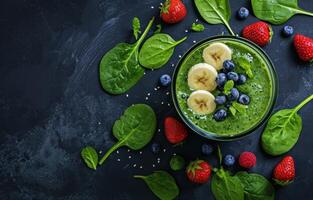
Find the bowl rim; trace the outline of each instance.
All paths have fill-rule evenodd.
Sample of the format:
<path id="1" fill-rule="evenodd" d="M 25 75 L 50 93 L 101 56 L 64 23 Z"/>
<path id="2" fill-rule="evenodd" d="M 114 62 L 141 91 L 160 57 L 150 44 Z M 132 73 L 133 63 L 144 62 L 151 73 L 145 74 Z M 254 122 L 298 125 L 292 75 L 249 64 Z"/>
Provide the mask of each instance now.
<path id="1" fill-rule="evenodd" d="M 180 117 L 187 126 L 192 130 L 201 136 L 211 140 L 222 141 L 232 141 L 240 139 L 253 133 L 265 123 L 269 118 L 275 106 L 277 100 L 279 84 L 276 70 L 274 65 L 272 61 L 266 52 L 260 47 L 254 43 L 244 38 L 238 36 L 224 35 L 219 36 L 212 36 L 202 40 L 193 45 L 191 48 L 189 48 L 179 60 L 176 65 L 172 76 L 171 93 L 174 106 Z M 273 97 L 271 102 L 266 113 L 256 125 L 248 130 L 236 135 L 219 135 L 211 132 L 205 131 L 194 124 L 189 120 L 187 118 L 182 112 L 179 105 L 176 95 L 176 80 L 179 69 L 182 63 L 185 59 L 194 49 L 203 44 L 210 41 L 218 40 L 220 39 L 229 39 L 238 41 L 242 41 L 255 48 L 255 50 L 260 52 L 260 56 L 265 59 L 267 63 L 273 84 L 272 89 L 272 93 Z"/>

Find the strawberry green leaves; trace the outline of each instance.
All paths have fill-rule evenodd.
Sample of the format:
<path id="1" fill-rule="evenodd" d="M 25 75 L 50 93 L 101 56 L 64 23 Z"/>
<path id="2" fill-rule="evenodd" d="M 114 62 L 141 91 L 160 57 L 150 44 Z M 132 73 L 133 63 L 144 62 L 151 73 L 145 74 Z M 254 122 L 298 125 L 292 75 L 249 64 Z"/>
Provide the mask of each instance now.
<path id="1" fill-rule="evenodd" d="M 271 155 L 276 156 L 283 154 L 287 152 L 292 149 L 298 140 L 302 129 L 302 120 L 300 116 L 297 112 L 306 104 L 313 99 L 313 95 L 311 95 L 302 102 L 296 107 L 292 109 L 287 109 L 281 110 L 272 115 L 268 122 L 264 131 L 261 138 L 263 148 L 265 152 Z"/>
<path id="2" fill-rule="evenodd" d="M 174 178 L 168 173 L 165 171 L 156 171 L 151 174 L 146 176 L 136 175 L 135 174 L 134 178 L 138 178 L 144 180 L 147 185 L 151 190 L 159 199 L 164 200 L 171 200 L 176 198 L 179 194 L 179 189 Z"/>
<path id="3" fill-rule="evenodd" d="M 88 146 L 84 148 L 83 148 L 81 152 L 81 156 L 84 161 L 89 168 L 96 170 L 98 163 L 98 155 L 96 151 L 93 147 Z"/>
<path id="4" fill-rule="evenodd" d="M 194 0 L 196 6 L 199 12 L 203 19 L 205 19 L 208 23 L 213 24 L 224 24 L 232 35 L 235 35 L 231 28 L 229 24 L 229 22 L 231 15 L 231 11 L 230 6 L 228 0 Z"/>
<path id="5" fill-rule="evenodd" d="M 311 16 L 313 16 L 313 13 L 311 12 L 306 11 L 298 7 L 298 1 L 296 0 L 273 0 L 269 1 L 265 0 L 252 0 L 251 2 L 254 13 L 258 18 L 262 20 L 267 21 L 273 24 L 282 24 L 284 23 L 293 16 L 297 14 L 301 14 Z"/>
<path id="6" fill-rule="evenodd" d="M 100 82 L 103 89 L 109 93 L 114 94 L 121 94 L 125 92 L 135 85 L 142 77 L 144 74 L 144 69 L 139 65 L 138 58 L 138 50 L 140 45 L 148 33 L 153 23 L 154 19 L 151 19 L 149 23 L 143 34 L 141 36 L 135 44 L 122 43 L 118 44 L 104 55 L 101 60 L 100 65 Z M 138 23 L 137 25 L 136 30 L 138 27 Z"/>
<path id="7" fill-rule="evenodd" d="M 136 104 L 126 109 L 123 115 L 114 123 L 113 130 L 113 134 L 118 141 L 115 145 L 110 148 L 107 152 L 101 159 L 98 164 L 101 166 L 111 153 L 122 146 L 126 146 L 134 150 L 138 150 L 142 148 L 149 143 L 155 133 L 157 121 L 156 120 L 156 116 L 154 112 L 150 106 L 143 104 Z"/>

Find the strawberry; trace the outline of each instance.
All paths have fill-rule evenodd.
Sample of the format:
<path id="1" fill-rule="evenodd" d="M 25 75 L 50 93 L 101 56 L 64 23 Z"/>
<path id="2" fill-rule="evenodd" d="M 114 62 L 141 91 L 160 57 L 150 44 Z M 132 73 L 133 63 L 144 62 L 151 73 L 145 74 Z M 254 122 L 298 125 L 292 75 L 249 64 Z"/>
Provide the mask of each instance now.
<path id="1" fill-rule="evenodd" d="M 300 59 L 306 62 L 311 61 L 309 62 L 313 62 L 313 38 L 307 37 L 303 35 L 299 34 L 296 34 L 294 38 L 294 45 L 297 53 Z"/>
<path id="2" fill-rule="evenodd" d="M 242 33 L 243 37 L 257 44 L 262 47 L 268 44 L 271 40 L 273 34 L 271 26 L 264 22 L 260 21 L 255 23 L 254 23 L 247 26 L 243 29 Z"/>
<path id="3" fill-rule="evenodd" d="M 211 173 L 211 167 L 206 161 L 200 160 L 197 160 L 190 162 L 188 166 L 187 167 L 186 172 L 188 179 L 192 182 L 201 184 L 205 183 L 209 180 Z"/>
<path id="4" fill-rule="evenodd" d="M 183 124 L 174 118 L 172 117 L 167 117 L 164 122 L 165 134 L 166 137 L 169 142 L 173 144 L 177 144 L 180 143 L 186 139 L 188 135 L 188 131 L 184 124 Z"/>
<path id="5" fill-rule="evenodd" d="M 181 0 L 166 0 L 160 9 L 162 10 L 160 11 L 161 19 L 166 23 L 173 24 L 179 22 L 183 20 L 187 14 L 187 11 L 185 6 Z"/>
<path id="6" fill-rule="evenodd" d="M 273 180 L 279 185 L 283 186 L 287 185 L 291 183 L 295 177 L 295 169 L 293 157 L 289 156 L 286 156 L 277 164 L 273 172 Z"/>

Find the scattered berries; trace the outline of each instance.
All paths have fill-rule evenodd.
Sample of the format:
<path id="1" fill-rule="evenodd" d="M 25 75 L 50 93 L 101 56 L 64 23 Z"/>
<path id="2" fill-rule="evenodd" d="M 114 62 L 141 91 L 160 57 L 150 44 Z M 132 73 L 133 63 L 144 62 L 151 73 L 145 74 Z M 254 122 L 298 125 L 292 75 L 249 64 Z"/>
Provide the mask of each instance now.
<path id="1" fill-rule="evenodd" d="M 159 153 L 160 149 L 160 145 L 157 143 L 153 143 L 151 146 L 151 151 L 155 154 Z"/>
<path id="2" fill-rule="evenodd" d="M 219 88 L 223 88 L 223 87 L 227 81 L 227 78 L 225 73 L 219 73 L 217 77 L 216 82 Z"/>
<path id="3" fill-rule="evenodd" d="M 213 151 L 213 149 L 212 145 L 208 144 L 203 144 L 201 147 L 202 154 L 206 156 L 210 155 Z"/>
<path id="4" fill-rule="evenodd" d="M 239 160 L 239 165 L 244 168 L 248 169 L 251 168 L 256 165 L 256 157 L 254 153 L 250 152 L 244 152 L 240 155 Z"/>
<path id="5" fill-rule="evenodd" d="M 222 104 L 226 103 L 226 99 L 227 101 L 226 96 L 227 95 L 221 94 L 215 97 L 215 103 L 218 105 L 224 105 Z"/>
<path id="6" fill-rule="evenodd" d="M 230 101 L 234 101 L 238 99 L 240 94 L 237 88 L 232 88 L 229 95 L 228 96 L 228 100 Z"/>
<path id="7" fill-rule="evenodd" d="M 209 180 L 211 173 L 211 166 L 206 161 L 200 160 L 196 160 L 191 162 L 190 162 L 188 166 L 187 165 L 186 173 L 188 178 L 191 182 L 196 183 L 202 184 L 207 182 Z"/>
<path id="8" fill-rule="evenodd" d="M 213 118 L 217 121 L 224 121 L 226 119 L 227 115 L 227 111 L 225 109 L 221 108 L 221 109 L 216 110 L 214 114 L 213 113 Z"/>
<path id="9" fill-rule="evenodd" d="M 249 96 L 245 94 L 241 94 L 238 99 L 238 101 L 240 104 L 247 105 L 250 103 L 250 97 Z"/>
<path id="10" fill-rule="evenodd" d="M 291 183 L 295 177 L 295 168 L 294 161 L 293 157 L 290 156 L 286 156 L 278 163 L 274 169 L 273 174 L 273 178 L 275 182 L 279 185 L 283 186 L 287 185 Z"/>
<path id="11" fill-rule="evenodd" d="M 159 80 L 160 84 L 165 87 L 169 85 L 170 85 L 171 81 L 171 77 L 167 74 L 165 74 L 161 76 Z"/>
<path id="12" fill-rule="evenodd" d="M 224 69 L 229 72 L 229 71 L 233 71 L 235 67 L 235 63 L 234 65 L 233 61 L 229 60 L 225 60 L 227 61 L 224 61 L 223 66 Z"/>
<path id="13" fill-rule="evenodd" d="M 239 78 L 237 82 L 236 83 L 236 84 L 241 85 L 245 83 L 247 79 L 247 77 L 243 74 L 239 74 L 239 76 L 238 74 Z"/>
<path id="14" fill-rule="evenodd" d="M 292 36 L 294 32 L 294 30 L 292 26 L 289 26 L 287 25 L 283 27 L 282 32 L 283 36 L 288 37 Z"/>
<path id="15" fill-rule="evenodd" d="M 247 9 L 248 8 L 242 7 L 238 10 L 237 15 L 239 19 L 246 19 L 249 15 L 249 10 Z"/>
<path id="16" fill-rule="evenodd" d="M 227 75 L 227 79 L 230 80 L 234 80 L 232 81 L 237 82 L 239 78 L 238 74 L 235 72 L 228 72 Z"/>
<path id="17" fill-rule="evenodd" d="M 303 35 L 299 34 L 296 34 L 294 38 L 294 45 L 297 53 L 299 57 L 302 61 L 309 62 L 313 62 L 313 38 L 307 37 Z"/>
<path id="18" fill-rule="evenodd" d="M 268 44 L 271 40 L 273 34 L 272 29 L 270 25 L 264 22 L 260 21 L 249 25 L 244 28 L 242 33 L 243 37 L 253 42 L 262 47 Z"/>
<path id="19" fill-rule="evenodd" d="M 228 166 L 229 167 L 234 165 L 235 161 L 235 157 L 232 155 L 229 154 L 225 156 L 224 159 L 224 165 Z"/>
<path id="20" fill-rule="evenodd" d="M 184 124 L 183 124 L 174 118 L 172 117 L 167 117 L 164 122 L 165 131 L 165 135 L 168 141 L 172 144 L 177 144 L 182 142 L 186 139 L 188 135 L 188 131 Z"/>
<path id="21" fill-rule="evenodd" d="M 179 22 L 183 20 L 187 14 L 187 10 L 185 6 L 181 0 L 165 0 L 165 1 L 160 9 L 162 10 L 160 12 L 161 18 L 165 23 L 173 24 Z"/>

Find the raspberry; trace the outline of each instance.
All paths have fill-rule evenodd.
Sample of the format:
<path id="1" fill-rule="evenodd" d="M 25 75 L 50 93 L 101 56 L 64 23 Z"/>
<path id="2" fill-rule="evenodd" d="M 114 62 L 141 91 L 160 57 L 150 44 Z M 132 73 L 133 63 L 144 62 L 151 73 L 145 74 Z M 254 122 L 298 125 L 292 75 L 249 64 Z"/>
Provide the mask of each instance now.
<path id="1" fill-rule="evenodd" d="M 239 164 L 240 166 L 248 169 L 256 165 L 256 157 L 254 153 L 250 152 L 244 152 L 240 155 L 239 160 Z"/>

